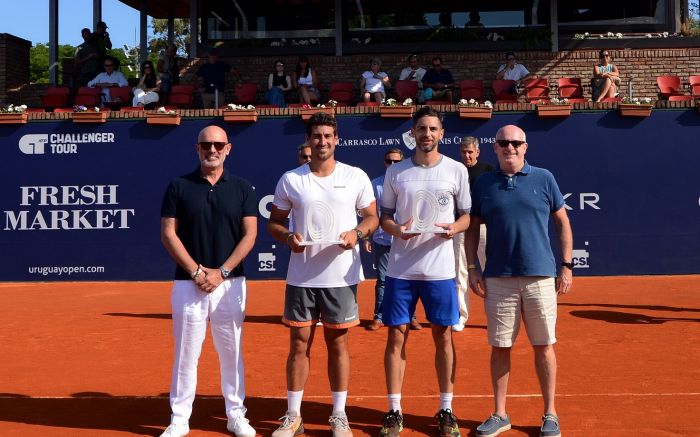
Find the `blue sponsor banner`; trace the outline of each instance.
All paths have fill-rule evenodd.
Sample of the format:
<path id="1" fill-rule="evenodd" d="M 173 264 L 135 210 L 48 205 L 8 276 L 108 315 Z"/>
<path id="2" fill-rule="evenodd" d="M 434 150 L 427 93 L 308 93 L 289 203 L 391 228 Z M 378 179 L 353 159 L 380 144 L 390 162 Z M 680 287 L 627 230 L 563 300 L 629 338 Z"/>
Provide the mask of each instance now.
<path id="1" fill-rule="evenodd" d="M 266 230 L 273 190 L 280 175 L 296 165 L 296 146 L 304 141 L 304 124 L 297 118 L 259 118 L 256 124 L 226 124 L 217 119 L 184 119 L 179 127 L 149 126 L 142 120 L 117 120 L 97 125 L 80 125 L 69 122 L 34 122 L 19 126 L 0 126 L 0 151 L 4 169 L 0 177 L 2 222 L 0 244 L 0 281 L 65 280 L 170 280 L 175 266 L 161 245 L 159 235 L 161 198 L 169 181 L 198 167 L 195 146 L 197 133 L 208 124 L 220 125 L 228 132 L 234 147 L 226 162 L 229 170 L 254 183 L 259 201 L 259 230 L 256 246 L 244 263 L 248 278 L 284 278 L 289 255 L 287 247 L 271 239 Z M 462 120 L 453 115 L 446 117 L 442 153 L 459 160 L 459 139 L 466 135 L 476 136 L 481 142 L 481 160 L 496 164 L 493 145 L 496 130 L 506 124 L 517 124 L 526 131 L 529 145 L 526 158 L 533 165 L 552 170 L 564 195 L 574 231 L 574 261 L 577 275 L 686 274 L 700 272 L 700 186 L 696 177 L 700 154 L 697 144 L 700 118 L 694 111 L 656 111 L 646 119 L 621 118 L 616 112 L 576 113 L 566 119 L 546 120 L 529 113 L 496 114 L 489 122 Z M 340 143 L 336 151 L 337 160 L 363 168 L 372 179 L 384 172 L 383 155 L 389 147 L 398 147 L 411 155 L 410 120 L 382 119 L 376 116 L 338 116 Z M 366 276 L 373 277 L 372 255 L 363 254 Z"/>

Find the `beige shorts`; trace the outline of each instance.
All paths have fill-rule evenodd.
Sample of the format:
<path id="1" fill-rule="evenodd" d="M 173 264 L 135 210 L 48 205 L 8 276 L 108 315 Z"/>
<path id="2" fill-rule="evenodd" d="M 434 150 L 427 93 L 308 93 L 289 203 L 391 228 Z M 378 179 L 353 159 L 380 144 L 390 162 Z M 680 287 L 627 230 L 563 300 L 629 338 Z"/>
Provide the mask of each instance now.
<path id="1" fill-rule="evenodd" d="M 484 303 L 487 318 L 488 336 L 489 344 L 496 347 L 512 347 L 518 334 L 521 318 L 524 322 L 527 334 L 531 344 L 537 346 L 550 345 L 556 342 L 555 330 L 557 314 L 557 297 L 554 278 L 548 277 L 521 277 L 502 277 L 486 278 L 486 285 L 487 291 Z"/>

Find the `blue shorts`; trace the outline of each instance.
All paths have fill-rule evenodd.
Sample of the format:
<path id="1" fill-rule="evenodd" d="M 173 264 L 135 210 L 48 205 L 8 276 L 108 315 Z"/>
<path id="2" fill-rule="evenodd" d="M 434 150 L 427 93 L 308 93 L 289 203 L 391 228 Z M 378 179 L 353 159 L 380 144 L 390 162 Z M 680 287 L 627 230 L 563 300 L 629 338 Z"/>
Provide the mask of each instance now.
<path id="1" fill-rule="evenodd" d="M 388 326 L 397 326 L 409 323 L 414 312 L 419 298 L 424 306 L 427 318 L 431 324 L 439 326 L 450 326 L 456 324 L 459 320 L 459 310 L 457 300 L 456 284 L 454 279 L 436 280 L 409 280 L 399 279 L 387 276 L 386 278 L 384 296 L 382 304 L 382 322 Z"/>

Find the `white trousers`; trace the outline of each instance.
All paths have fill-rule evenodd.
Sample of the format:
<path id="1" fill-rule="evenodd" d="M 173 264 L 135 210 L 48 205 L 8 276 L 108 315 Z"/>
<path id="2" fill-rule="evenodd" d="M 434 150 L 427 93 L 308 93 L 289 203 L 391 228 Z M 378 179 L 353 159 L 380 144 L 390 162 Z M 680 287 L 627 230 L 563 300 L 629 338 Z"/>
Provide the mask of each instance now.
<path id="1" fill-rule="evenodd" d="M 132 106 L 139 106 L 139 104 L 146 105 L 152 103 L 158 102 L 159 98 L 159 94 L 153 91 L 146 92 L 139 88 L 134 88 L 133 91 L 134 98 L 133 96 Z"/>
<path id="2" fill-rule="evenodd" d="M 228 418 L 235 418 L 242 407 L 245 396 L 244 370 L 241 346 L 242 325 L 245 316 L 246 294 L 246 284 L 244 276 L 226 280 L 210 294 L 203 292 L 191 280 L 176 280 L 173 286 L 171 300 L 175 351 L 170 394 L 170 403 L 172 411 L 171 424 L 188 424 L 196 391 L 198 361 L 206 334 L 207 322 L 211 320 L 211 329 L 215 347 L 219 357 L 221 377 L 221 386 Z"/>
<path id="3" fill-rule="evenodd" d="M 469 296 L 470 292 L 468 280 L 468 273 L 465 242 L 465 232 L 454 235 L 453 241 L 453 245 L 455 257 L 455 265 L 458 305 L 459 305 L 460 323 L 467 323 L 469 314 Z M 480 224 L 480 234 L 477 254 L 482 272 L 485 267 L 486 225 Z"/>

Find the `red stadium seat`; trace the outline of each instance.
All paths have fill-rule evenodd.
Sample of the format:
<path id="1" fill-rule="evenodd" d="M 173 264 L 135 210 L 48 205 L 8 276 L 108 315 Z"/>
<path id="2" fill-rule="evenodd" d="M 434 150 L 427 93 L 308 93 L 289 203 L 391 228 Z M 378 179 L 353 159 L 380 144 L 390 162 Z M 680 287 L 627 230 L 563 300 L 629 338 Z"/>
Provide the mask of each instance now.
<path id="1" fill-rule="evenodd" d="M 693 101 L 694 99 L 694 97 L 689 95 L 671 95 L 673 96 L 669 96 L 668 101 Z"/>
<path id="2" fill-rule="evenodd" d="M 546 101 L 550 101 L 549 94 L 550 90 L 547 79 L 529 79 L 524 82 L 525 92 L 526 97 L 530 103 L 535 103 L 542 100 Z"/>
<path id="3" fill-rule="evenodd" d="M 132 91 L 130 86 L 126 86 L 124 87 L 116 87 L 110 88 L 110 96 L 111 102 L 109 103 L 117 104 L 117 106 L 125 105 L 130 106 L 132 103 Z"/>
<path id="4" fill-rule="evenodd" d="M 340 104 L 348 105 L 352 103 L 354 91 L 352 82 L 332 82 L 330 85 L 329 96 L 330 100 L 334 100 Z"/>
<path id="5" fill-rule="evenodd" d="M 462 80 L 460 83 L 460 93 L 461 99 L 467 99 L 465 100 L 474 99 L 480 101 L 484 101 L 484 85 L 482 80 Z"/>
<path id="6" fill-rule="evenodd" d="M 494 99 L 503 103 L 512 103 L 517 102 L 518 93 L 512 93 L 516 86 L 516 82 L 512 80 L 500 80 L 496 79 L 491 82 L 491 86 L 494 94 Z"/>
<path id="7" fill-rule="evenodd" d="M 399 80 L 394 84 L 397 95 L 397 100 L 402 102 L 409 98 L 415 101 L 418 90 L 418 84 L 416 81 L 408 80 Z"/>
<path id="8" fill-rule="evenodd" d="M 101 103 L 101 88 L 81 87 L 75 97 L 74 101 L 76 105 L 82 105 L 88 107 L 99 107 Z"/>
<path id="9" fill-rule="evenodd" d="M 689 83 L 691 94 L 694 98 L 700 98 L 700 75 L 692 75 L 690 76 L 689 77 Z"/>
<path id="10" fill-rule="evenodd" d="M 70 92 L 70 90 L 68 87 L 48 87 L 46 94 L 41 96 L 42 104 L 43 108 L 53 108 L 62 107 L 67 106 Z"/>
<path id="11" fill-rule="evenodd" d="M 670 96 L 675 95 L 684 95 L 681 91 L 681 84 L 680 77 L 673 75 L 667 75 L 663 76 L 659 76 L 656 78 L 657 86 L 659 91 L 658 93 L 659 99 L 663 100 L 667 100 Z"/>
<path id="12" fill-rule="evenodd" d="M 257 97 L 257 92 L 258 88 L 257 84 L 253 83 L 242 83 L 236 85 L 234 89 L 234 103 L 240 105 L 255 105 Z"/>
<path id="13" fill-rule="evenodd" d="M 582 82 L 580 78 L 568 78 L 564 77 L 558 79 L 558 92 L 559 98 L 563 99 L 565 98 L 572 102 L 585 102 L 586 100 L 583 96 L 583 91 Z"/>
<path id="14" fill-rule="evenodd" d="M 194 88 L 192 85 L 188 85 L 173 85 L 170 95 L 169 100 L 169 104 L 178 108 L 191 108 L 193 103 L 194 98 L 193 96 L 194 92 Z"/>

